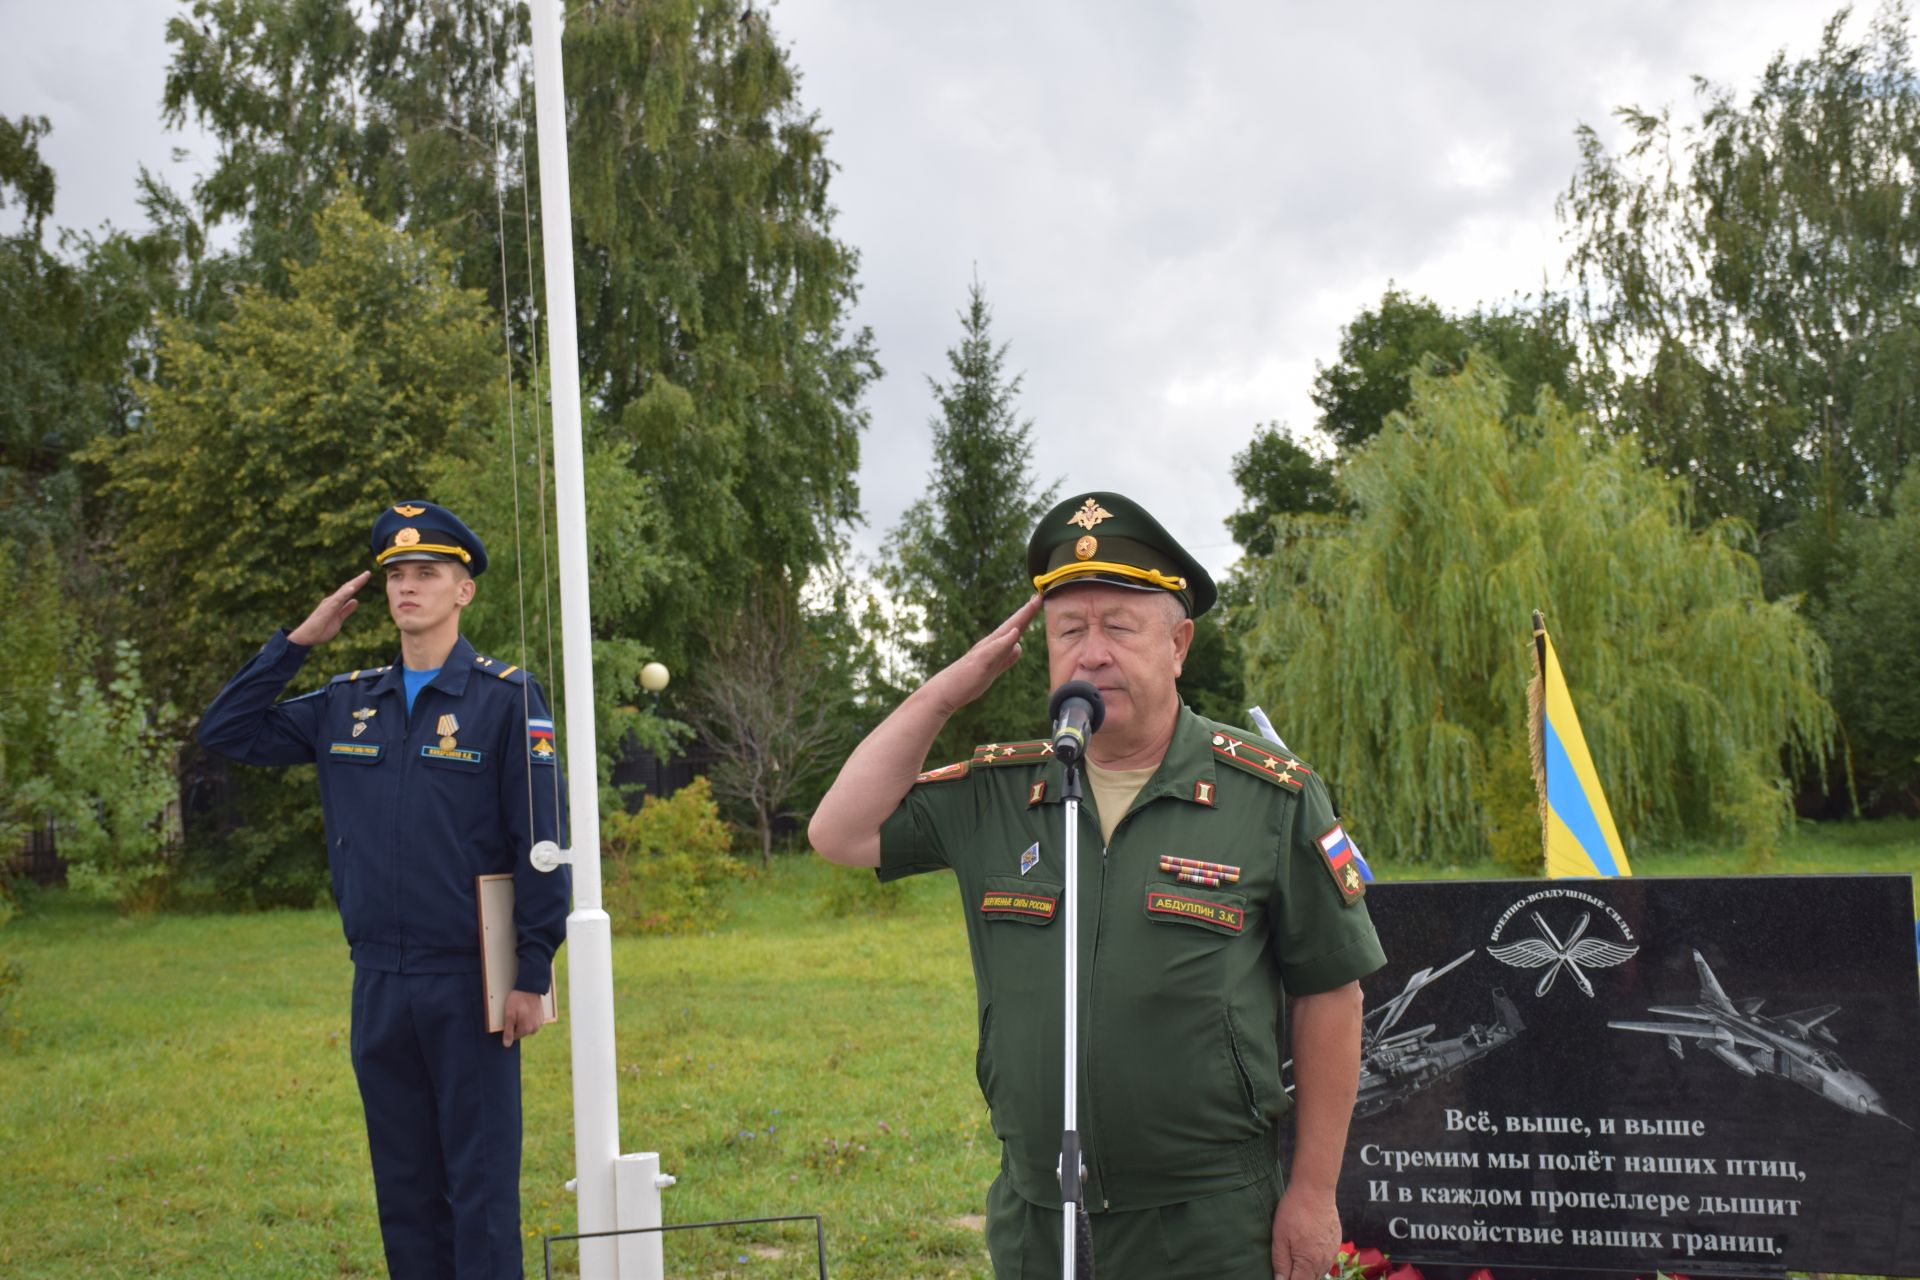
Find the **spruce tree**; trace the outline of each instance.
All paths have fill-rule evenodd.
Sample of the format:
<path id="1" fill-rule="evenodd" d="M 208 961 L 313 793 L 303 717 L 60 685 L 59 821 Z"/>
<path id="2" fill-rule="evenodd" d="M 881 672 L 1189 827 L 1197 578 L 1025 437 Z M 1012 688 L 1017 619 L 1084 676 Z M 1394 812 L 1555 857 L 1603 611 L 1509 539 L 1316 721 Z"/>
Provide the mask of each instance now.
<path id="1" fill-rule="evenodd" d="M 951 381 L 927 380 L 940 411 L 931 419 L 934 460 L 927 493 L 910 507 L 889 537 L 885 584 L 919 626 L 900 642 L 912 677 L 923 680 L 951 662 L 1005 620 L 1033 590 L 1026 569 L 1026 545 L 1038 519 L 1056 499 L 1057 484 L 1037 492 L 1032 473 L 1032 420 L 1020 418 L 1016 405 L 1022 378 L 1006 371 L 1007 344 L 994 345 L 985 291 L 976 277 L 970 287 L 960 342 L 947 352 Z M 1035 627 L 1025 645 L 1028 652 L 983 698 L 957 712 L 936 742 L 930 758 L 943 761 L 965 755 L 976 742 L 1030 737 L 1043 732 L 1048 689 L 1043 640 Z"/>

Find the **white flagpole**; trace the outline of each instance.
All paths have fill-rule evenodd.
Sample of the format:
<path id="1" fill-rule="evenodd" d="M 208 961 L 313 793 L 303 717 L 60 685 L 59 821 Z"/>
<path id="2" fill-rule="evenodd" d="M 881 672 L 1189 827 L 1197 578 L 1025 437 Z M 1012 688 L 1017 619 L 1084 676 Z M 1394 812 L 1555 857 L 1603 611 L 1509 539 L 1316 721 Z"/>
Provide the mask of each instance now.
<path id="1" fill-rule="evenodd" d="M 570 763 L 569 800 L 574 907 L 567 920 L 578 1231 L 590 1233 L 659 1225 L 659 1189 L 672 1180 L 660 1177 L 655 1153 L 623 1158 L 620 1151 L 610 925 L 602 899 L 583 456 L 564 85 L 562 70 L 559 0 L 533 0 L 531 10 L 555 469 L 555 501 L 565 677 L 565 757 Z M 660 1236 L 580 1241 L 581 1277 L 656 1280 L 662 1273 Z"/>

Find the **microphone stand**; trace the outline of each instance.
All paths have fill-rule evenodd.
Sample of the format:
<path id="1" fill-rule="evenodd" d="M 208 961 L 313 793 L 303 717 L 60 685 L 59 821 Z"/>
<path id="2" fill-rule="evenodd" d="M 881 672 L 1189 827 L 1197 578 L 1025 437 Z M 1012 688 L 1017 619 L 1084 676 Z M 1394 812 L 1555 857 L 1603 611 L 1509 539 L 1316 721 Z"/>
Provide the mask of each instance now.
<path id="1" fill-rule="evenodd" d="M 1077 1124 L 1078 1000 L 1078 920 L 1077 916 L 1078 812 L 1082 794 L 1077 750 L 1066 760 L 1063 786 L 1064 848 L 1063 856 L 1064 966 L 1063 1130 L 1058 1174 L 1062 1193 L 1062 1280 L 1075 1280 L 1077 1253 L 1083 1241 L 1087 1257 L 1084 1280 L 1095 1280 L 1089 1226 L 1085 1213 L 1084 1167 Z"/>

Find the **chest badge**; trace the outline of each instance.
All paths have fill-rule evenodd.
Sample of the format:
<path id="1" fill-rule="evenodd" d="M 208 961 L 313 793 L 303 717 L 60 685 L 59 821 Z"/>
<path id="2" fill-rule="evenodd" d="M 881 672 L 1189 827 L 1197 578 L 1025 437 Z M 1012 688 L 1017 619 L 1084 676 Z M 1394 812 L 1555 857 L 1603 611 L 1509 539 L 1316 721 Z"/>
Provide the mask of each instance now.
<path id="1" fill-rule="evenodd" d="M 1039 843 L 1036 841 L 1023 852 L 1019 861 L 1020 875 L 1025 875 L 1040 861 Z"/>
<path id="2" fill-rule="evenodd" d="M 456 714 L 450 713 L 440 715 L 435 729 L 440 736 L 439 746 L 444 750 L 454 750 L 457 746 L 456 735 L 459 725 Z"/>
<path id="3" fill-rule="evenodd" d="M 366 721 L 377 714 L 377 709 L 370 707 L 364 707 L 355 710 L 351 713 L 352 717 L 356 722 L 351 731 L 351 736 L 357 738 L 363 735 L 367 727 Z"/>

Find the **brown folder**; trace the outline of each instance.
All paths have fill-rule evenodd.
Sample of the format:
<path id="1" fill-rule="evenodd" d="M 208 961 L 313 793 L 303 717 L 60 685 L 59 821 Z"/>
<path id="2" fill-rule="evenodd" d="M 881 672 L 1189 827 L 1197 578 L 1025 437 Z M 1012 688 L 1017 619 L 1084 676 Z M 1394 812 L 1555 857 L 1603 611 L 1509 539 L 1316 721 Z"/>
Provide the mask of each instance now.
<path id="1" fill-rule="evenodd" d="M 488 1032 L 504 1032 L 506 999 L 517 977 L 517 933 L 514 923 L 514 889 L 512 873 L 501 873 L 476 876 L 476 890 Z M 548 991 L 542 997 L 543 1023 L 557 1022 L 557 970 L 551 977 Z"/>

